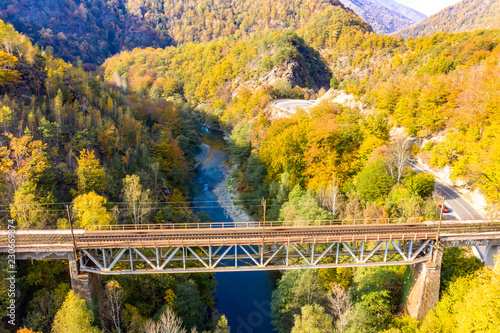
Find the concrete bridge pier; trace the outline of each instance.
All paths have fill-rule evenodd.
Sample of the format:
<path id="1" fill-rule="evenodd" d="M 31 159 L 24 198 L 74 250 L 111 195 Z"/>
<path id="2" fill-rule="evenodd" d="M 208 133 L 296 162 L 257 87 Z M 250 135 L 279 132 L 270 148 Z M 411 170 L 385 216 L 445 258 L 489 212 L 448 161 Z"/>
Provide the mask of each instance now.
<path id="1" fill-rule="evenodd" d="M 500 249 L 500 245 L 487 245 L 485 248 L 483 255 L 484 255 L 484 264 L 487 266 L 495 266 L 495 256 L 498 255 Z"/>
<path id="2" fill-rule="evenodd" d="M 432 262 L 423 263 L 412 265 L 411 269 L 413 278 L 412 288 L 403 306 L 404 311 L 414 318 L 422 320 L 425 316 L 437 303 L 439 299 L 440 280 L 442 259 L 444 249 L 441 245 L 438 249 L 434 249 L 433 260 Z"/>
<path id="3" fill-rule="evenodd" d="M 70 258 L 69 263 L 71 283 L 71 287 L 75 293 L 88 302 L 92 302 L 95 296 L 98 300 L 102 299 L 104 292 L 102 286 L 101 277 L 97 274 L 87 273 L 83 273 L 78 271 L 78 261 Z"/>

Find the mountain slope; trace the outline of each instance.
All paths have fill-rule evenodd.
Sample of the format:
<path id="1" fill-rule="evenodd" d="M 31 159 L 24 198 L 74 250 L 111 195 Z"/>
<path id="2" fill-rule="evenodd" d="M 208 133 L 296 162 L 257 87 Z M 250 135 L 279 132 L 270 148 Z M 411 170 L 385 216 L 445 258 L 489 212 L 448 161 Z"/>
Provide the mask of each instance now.
<path id="1" fill-rule="evenodd" d="M 52 46 L 56 54 L 64 59 L 74 62 L 81 60 L 85 63 L 100 63 L 106 58 L 126 48 L 153 46 L 154 47 L 171 45 L 172 41 L 168 35 L 162 33 L 161 29 L 151 26 L 148 17 L 129 11 L 126 7 L 126 1 L 82 0 L 77 5 L 74 1 L 58 0 L 0 0 L 0 19 L 13 24 L 16 30 L 27 35 L 34 42 L 42 46 Z"/>
<path id="2" fill-rule="evenodd" d="M 375 32 L 383 34 L 388 34 L 408 27 L 426 18 L 425 15 L 405 6 L 390 0 L 341 0 L 342 4 L 351 9 L 359 16 L 365 20 L 371 25 Z"/>
<path id="3" fill-rule="evenodd" d="M 396 33 L 398 35 L 406 37 L 419 37 L 433 34 L 439 32 L 458 32 L 471 31 L 483 29 L 496 29 L 500 28 L 500 0 L 465 0 L 461 2 L 445 9 L 412 27 L 407 28 Z"/>
<path id="4" fill-rule="evenodd" d="M 369 0 L 387 8 L 408 18 L 415 22 L 418 22 L 426 19 L 428 16 L 418 11 L 403 4 L 390 0 Z"/>
<path id="5" fill-rule="evenodd" d="M 0 0 L 0 18 L 13 24 L 16 29 L 27 35 L 35 42 L 42 46 L 53 46 L 55 53 L 64 59 L 74 62 L 80 59 L 85 63 L 101 63 L 108 57 L 121 51 L 138 47 L 163 47 L 188 42 L 207 42 L 221 37 L 234 36 L 239 37 L 267 30 L 284 30 L 300 28 L 317 15 L 332 8 L 337 8 L 345 14 L 351 12 L 337 0 L 255 0 L 251 1 L 237 0 L 164 0 L 116 0 L 112 1 L 98 0 L 81 0 L 78 5 L 75 1 L 62 0 Z"/>

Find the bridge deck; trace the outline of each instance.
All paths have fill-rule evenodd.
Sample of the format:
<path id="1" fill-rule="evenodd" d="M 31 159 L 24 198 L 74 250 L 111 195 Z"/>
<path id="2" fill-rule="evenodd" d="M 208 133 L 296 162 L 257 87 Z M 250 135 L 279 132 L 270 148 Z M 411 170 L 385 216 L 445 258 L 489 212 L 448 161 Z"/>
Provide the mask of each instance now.
<path id="1" fill-rule="evenodd" d="M 217 228 L 208 229 L 204 228 L 132 230 L 74 230 L 77 249 L 118 248 L 138 247 L 143 248 L 185 246 L 255 245 L 260 244 L 349 242 L 358 241 L 412 240 L 435 239 L 438 227 L 435 222 L 429 223 L 393 224 L 361 225 L 339 225 L 292 227 L 283 226 L 279 227 L 251 227 Z M 66 251 L 74 249 L 70 230 L 21 230 L 16 232 L 16 252 L 43 251 Z M 442 239 L 454 240 L 500 239 L 500 222 L 462 223 L 442 223 L 440 235 Z M 7 231 L 0 231 L 0 252 L 8 251 Z"/>

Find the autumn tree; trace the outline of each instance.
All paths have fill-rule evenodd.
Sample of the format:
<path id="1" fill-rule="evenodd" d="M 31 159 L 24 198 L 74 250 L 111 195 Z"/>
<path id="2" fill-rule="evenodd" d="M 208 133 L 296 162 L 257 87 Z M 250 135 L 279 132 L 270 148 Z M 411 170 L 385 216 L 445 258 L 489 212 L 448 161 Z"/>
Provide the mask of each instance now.
<path id="1" fill-rule="evenodd" d="M 142 332 L 145 333 L 162 333 L 166 332 L 171 333 L 186 333 L 186 329 L 185 329 L 181 320 L 175 314 L 171 308 L 167 307 L 161 314 L 159 318 L 156 322 L 150 319 L 143 325 Z"/>
<path id="2" fill-rule="evenodd" d="M 111 213 L 109 213 L 106 207 L 107 199 L 97 194 L 93 191 L 82 194 L 76 197 L 73 201 L 73 206 L 72 208 L 76 218 L 76 226 L 81 227 L 85 227 L 95 225 L 110 225 L 114 219 Z"/>
<path id="3" fill-rule="evenodd" d="M 331 180 L 326 187 L 322 187 L 318 190 L 318 194 L 319 200 L 322 206 L 329 210 L 332 214 L 332 218 L 335 219 L 340 210 L 341 199 L 341 195 L 339 185 L 337 180 L 334 175 Z"/>
<path id="4" fill-rule="evenodd" d="M 462 277 L 451 283 L 447 291 L 443 296 L 435 307 L 433 311 L 429 312 L 422 324 L 421 331 L 442 333 L 447 332 L 495 332 L 500 326 L 500 303 L 497 301 L 500 296 L 500 271 L 498 265 L 493 269 L 485 268 L 474 275 Z"/>
<path id="5" fill-rule="evenodd" d="M 65 116 L 64 103 L 64 99 L 62 91 L 59 89 L 56 96 L 53 101 L 53 107 L 54 113 L 56 117 L 56 120 L 59 126 L 61 126 L 63 122 L 63 117 Z"/>
<path id="6" fill-rule="evenodd" d="M 19 138 L 13 136 L 15 135 L 8 133 L 3 134 L 10 140 L 8 147 L 0 147 L 0 174 L 2 173 L 6 174 L 7 179 L 11 182 L 15 189 L 22 185 L 26 180 L 34 180 L 34 178 L 45 170 L 48 166 L 48 162 L 45 153 L 46 145 L 38 140 L 33 141 L 31 136 L 23 136 Z"/>
<path id="7" fill-rule="evenodd" d="M 12 109 L 8 106 L 5 105 L 0 108 L 0 123 L 2 124 L 3 130 L 5 133 L 8 132 L 9 127 L 13 119 L 13 114 L 14 116 Z"/>
<path id="8" fill-rule="evenodd" d="M 124 302 L 125 295 L 119 283 L 115 280 L 111 280 L 106 283 L 105 292 L 105 305 L 103 310 L 103 314 L 106 319 L 110 320 L 116 332 L 121 333 L 122 314 Z"/>
<path id="9" fill-rule="evenodd" d="M 86 301 L 81 298 L 71 290 L 70 290 L 65 300 L 55 317 L 51 333 L 79 333 L 83 332 L 90 333 L 100 333 L 102 331 L 92 325 L 94 321 L 94 316 L 92 312 L 88 307 Z"/>
<path id="10" fill-rule="evenodd" d="M 16 57 L 12 55 L 2 51 L 0 51 L 0 86 L 6 85 L 15 82 L 19 81 L 20 75 L 13 67 L 18 61 Z"/>
<path id="11" fill-rule="evenodd" d="M 13 202 L 9 204 L 11 217 L 16 220 L 19 226 L 28 227 L 36 227 L 40 228 L 46 225 L 50 214 L 47 210 L 46 206 L 42 205 L 36 195 L 36 188 L 33 184 L 26 182 L 14 192 Z"/>
<path id="12" fill-rule="evenodd" d="M 36 332 L 28 328 L 24 327 L 19 329 L 18 329 L 16 333 L 42 333 L 40 332 Z"/>
<path id="13" fill-rule="evenodd" d="M 340 333 L 343 333 L 350 322 L 352 318 L 351 312 L 353 306 L 351 297 L 347 290 L 339 285 L 333 284 L 331 287 L 331 293 L 327 296 L 330 304 L 330 308 L 334 317 L 336 330 Z"/>
<path id="14" fill-rule="evenodd" d="M 77 164 L 76 173 L 78 178 L 78 182 L 77 184 L 79 193 L 85 193 L 90 191 L 94 191 L 100 193 L 104 190 L 106 183 L 106 175 L 104 170 L 99 161 L 96 157 L 94 151 L 90 151 L 86 149 L 82 149 L 80 156 L 77 160 L 78 166 Z"/>
<path id="15" fill-rule="evenodd" d="M 152 202 L 150 190 L 143 190 L 142 186 L 140 183 L 140 178 L 136 175 L 131 176 L 127 175 L 123 182 L 123 195 L 124 199 L 127 203 L 128 209 L 128 213 L 132 220 L 136 224 L 142 224 L 144 220 L 148 217 L 152 210 L 151 205 Z"/>
<path id="16" fill-rule="evenodd" d="M 409 161 L 410 155 L 410 144 L 408 139 L 399 139 L 394 142 L 390 146 L 387 158 L 387 161 L 391 175 L 399 183 L 401 179 Z"/>
<path id="17" fill-rule="evenodd" d="M 217 326 L 214 333 L 230 333 L 230 328 L 228 324 L 228 321 L 225 315 L 222 315 L 217 323 Z"/>
<path id="18" fill-rule="evenodd" d="M 145 323 L 149 320 L 142 317 L 137 308 L 127 303 L 124 306 L 122 312 L 122 324 L 125 329 L 126 333 L 144 333 Z"/>

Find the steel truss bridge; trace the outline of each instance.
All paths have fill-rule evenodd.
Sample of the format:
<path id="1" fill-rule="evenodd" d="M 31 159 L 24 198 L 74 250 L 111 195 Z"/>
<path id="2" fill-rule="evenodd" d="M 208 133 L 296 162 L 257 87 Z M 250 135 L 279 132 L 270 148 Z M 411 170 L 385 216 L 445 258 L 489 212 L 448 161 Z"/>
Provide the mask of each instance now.
<path id="1" fill-rule="evenodd" d="M 437 240 L 444 246 L 467 246 L 491 244 L 500 245 L 500 221 L 470 221 L 466 222 L 443 222 L 441 226 L 436 222 L 339 225 L 335 223 L 317 223 L 309 222 L 298 225 L 287 225 L 283 223 L 232 223 L 139 225 L 101 226 L 99 230 L 45 230 L 16 230 L 16 254 L 19 259 L 33 259 L 48 258 L 71 259 L 77 257 L 80 271 L 101 274 L 135 274 L 158 273 L 213 272 L 255 270 L 283 270 L 288 269 L 394 265 L 407 265 L 431 261 Z M 8 252 L 7 232 L 3 230 L 0 234 L 0 252 Z"/>

